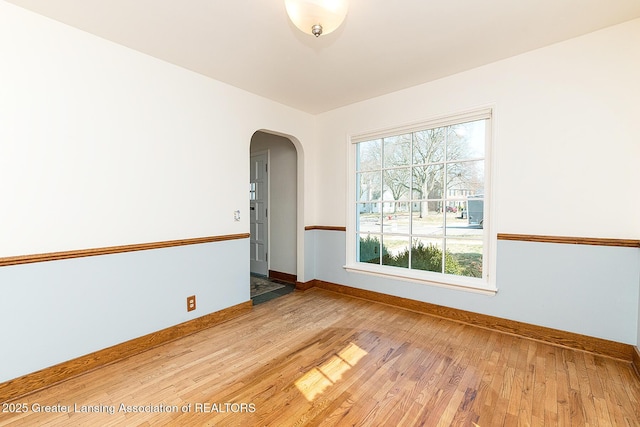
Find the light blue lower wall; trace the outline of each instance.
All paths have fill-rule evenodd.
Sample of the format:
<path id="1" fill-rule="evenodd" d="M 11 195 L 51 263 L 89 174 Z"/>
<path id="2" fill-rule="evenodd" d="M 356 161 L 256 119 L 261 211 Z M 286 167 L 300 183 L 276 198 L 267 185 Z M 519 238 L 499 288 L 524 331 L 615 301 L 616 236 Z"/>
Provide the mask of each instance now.
<path id="1" fill-rule="evenodd" d="M 298 280 L 302 282 L 307 282 L 316 278 L 316 244 L 315 240 L 316 234 L 316 230 L 309 230 L 305 231 L 304 240 L 304 249 L 305 247 L 304 260 L 305 265 L 304 272 L 304 277 L 298 277 Z"/>
<path id="2" fill-rule="evenodd" d="M 344 271 L 346 245 L 344 232 L 313 230 L 316 247 L 316 278 L 330 282 L 489 315 L 635 345 L 639 339 L 639 296 L 640 259 L 637 248 L 612 247 L 508 241 L 497 241 L 497 295 L 490 296 L 386 278 Z"/>
<path id="3" fill-rule="evenodd" d="M 3 327 L 0 349 L 0 382 L 4 381 L 175 325 L 249 300 L 249 239 L 241 239 L 210 243 L 4 267 L 0 267 L 0 317 Z M 186 297 L 196 294 L 197 310 L 186 312 Z"/>
<path id="4" fill-rule="evenodd" d="M 4 327 L 0 349 L 0 383 L 5 381 L 229 307 L 249 300 L 249 239 L 202 244 L 5 267 L 0 267 L 0 319 Z M 498 295 L 489 296 L 355 273 L 345 272 L 345 232 L 309 229 L 305 234 L 305 281 L 317 279 L 364 289 L 636 345 L 640 344 L 640 249 L 503 241 L 498 241 L 497 266 Z M 198 310 L 186 312 L 186 297 L 196 294 Z"/>

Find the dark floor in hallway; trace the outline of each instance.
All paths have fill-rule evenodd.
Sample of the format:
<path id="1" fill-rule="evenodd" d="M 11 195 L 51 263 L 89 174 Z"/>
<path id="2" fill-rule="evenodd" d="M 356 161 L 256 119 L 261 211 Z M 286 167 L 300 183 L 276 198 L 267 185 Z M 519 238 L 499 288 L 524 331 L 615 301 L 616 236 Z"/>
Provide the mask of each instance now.
<path id="1" fill-rule="evenodd" d="M 282 281 L 252 274 L 251 277 L 251 299 L 254 306 L 271 300 L 290 293 L 295 290 L 295 285 Z M 275 285 L 279 285 L 276 289 L 270 290 L 267 292 L 260 293 L 256 295 L 255 290 L 257 283 Z"/>

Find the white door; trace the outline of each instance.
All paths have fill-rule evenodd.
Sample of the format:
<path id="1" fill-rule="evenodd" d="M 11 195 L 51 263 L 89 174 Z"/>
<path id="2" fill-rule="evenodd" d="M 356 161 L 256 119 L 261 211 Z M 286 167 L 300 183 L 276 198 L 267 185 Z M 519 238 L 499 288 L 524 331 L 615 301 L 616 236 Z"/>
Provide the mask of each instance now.
<path id="1" fill-rule="evenodd" d="M 268 272 L 268 185 L 268 176 L 267 153 L 252 155 L 250 159 L 250 228 L 250 269 L 251 273 L 267 276 Z"/>

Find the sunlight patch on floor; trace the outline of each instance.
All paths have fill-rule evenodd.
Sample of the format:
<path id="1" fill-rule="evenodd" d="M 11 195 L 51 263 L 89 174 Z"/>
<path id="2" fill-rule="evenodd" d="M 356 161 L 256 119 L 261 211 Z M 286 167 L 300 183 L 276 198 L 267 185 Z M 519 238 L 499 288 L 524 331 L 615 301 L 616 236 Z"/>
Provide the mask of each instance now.
<path id="1" fill-rule="evenodd" d="M 366 354 L 368 353 L 353 343 L 349 343 L 346 347 L 332 357 L 320 366 L 311 369 L 295 382 L 296 387 L 305 397 L 309 401 L 313 401 L 315 397 L 321 394 L 329 387 L 334 384 L 342 378 L 343 374 L 357 364 Z"/>

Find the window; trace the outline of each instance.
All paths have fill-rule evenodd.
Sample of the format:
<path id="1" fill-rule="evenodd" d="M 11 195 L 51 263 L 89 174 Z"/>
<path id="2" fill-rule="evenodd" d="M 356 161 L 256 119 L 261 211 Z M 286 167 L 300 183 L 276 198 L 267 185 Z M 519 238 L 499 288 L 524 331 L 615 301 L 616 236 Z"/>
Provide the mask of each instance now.
<path id="1" fill-rule="evenodd" d="M 491 110 L 485 110 L 410 127 L 361 136 L 352 138 L 355 164 L 354 169 L 353 202 L 350 206 L 353 217 L 351 223 L 347 268 L 434 282 L 478 288 L 487 288 L 488 206 L 487 201 L 488 177 L 488 160 Z"/>

